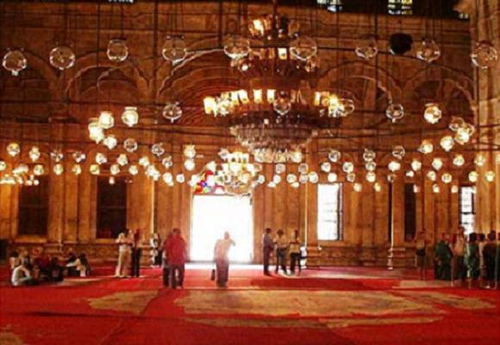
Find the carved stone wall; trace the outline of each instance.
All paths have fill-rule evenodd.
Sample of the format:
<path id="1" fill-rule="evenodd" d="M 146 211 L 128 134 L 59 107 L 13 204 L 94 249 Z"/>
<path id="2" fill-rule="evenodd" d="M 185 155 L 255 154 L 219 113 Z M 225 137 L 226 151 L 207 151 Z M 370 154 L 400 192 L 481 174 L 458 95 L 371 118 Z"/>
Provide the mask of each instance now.
<path id="1" fill-rule="evenodd" d="M 68 24 L 65 37 L 59 31 L 65 24 L 64 6 L 47 3 L 29 4 L 18 17 L 12 4 L 2 6 L 2 52 L 7 47 L 22 46 L 30 65 L 17 79 L 1 69 L 1 89 L 0 156 L 12 165 L 17 162 L 5 155 L 5 147 L 12 140 L 20 141 L 24 147 L 36 143 L 43 150 L 57 145 L 66 150 L 84 150 L 89 157 L 80 176 L 72 175 L 70 161 L 65 161 L 65 171 L 60 177 L 50 173 L 49 225 L 46 237 L 18 236 L 18 186 L 0 186 L 0 239 L 6 239 L 15 247 L 45 246 L 53 251 L 84 250 L 91 256 L 110 259 L 117 253 L 112 240 L 96 239 L 96 177 L 88 173 L 90 161 L 99 149 L 88 141 L 86 125 L 100 110 L 110 110 L 119 115 L 124 106 L 138 106 L 142 121 L 137 129 L 118 128 L 113 130 L 120 142 L 132 134 L 142 145 L 140 149 L 144 154 L 152 143 L 163 142 L 174 158 L 173 174 L 182 172 L 182 146 L 193 143 L 204 158 L 197 159 L 196 173 L 207 162 L 215 158 L 220 147 L 238 148 L 227 130 L 216 126 L 215 121 L 202 113 L 202 98 L 238 84 L 238 76 L 230 70 L 228 60 L 218 48 L 224 34 L 233 31 L 237 21 L 234 5 L 224 4 L 223 11 L 229 14 L 222 22 L 218 21 L 218 2 L 185 3 L 176 25 L 168 14 L 173 8 L 167 3 L 159 4 L 159 17 L 153 16 L 152 2 L 123 7 L 123 31 L 131 52 L 129 61 L 120 65 L 109 62 L 105 55 L 107 40 L 122 34 L 121 13 L 117 6 L 101 5 L 98 18 L 96 4 L 78 3 L 69 5 Z M 442 52 L 439 69 L 411 57 L 396 57 L 381 53 L 377 64 L 358 60 L 353 52 L 362 35 L 373 32 L 373 16 L 350 14 L 335 15 L 321 10 L 313 26 L 308 15 L 284 8 L 292 16 L 298 16 L 304 31 L 316 35 L 321 46 L 341 46 L 349 49 L 321 51 L 321 73 L 319 85 L 328 88 L 340 87 L 354 97 L 358 110 L 332 132 L 322 132 L 307 148 L 307 162 L 316 172 L 332 146 L 338 148 L 360 169 L 363 165 L 361 154 L 364 147 L 376 147 L 387 154 L 377 158 L 379 180 L 383 189 L 378 194 L 362 176 L 363 193 L 354 192 L 351 183 L 344 183 L 344 240 L 339 242 L 317 241 L 317 185 L 308 184 L 295 188 L 284 182 L 275 188 L 257 187 L 253 194 L 255 262 L 261 261 L 260 241 L 263 228 L 284 229 L 289 233 L 299 228 L 307 246 L 309 265 L 386 265 L 390 253 L 393 265 L 411 265 L 413 257 L 413 245 L 404 239 L 404 182 L 420 184 L 423 192 L 417 195 L 417 229 L 427 229 L 430 242 L 434 243 L 441 232 L 452 232 L 458 225 L 458 196 L 443 186 L 441 194 L 431 193 L 431 183 L 406 178 L 401 171 L 392 188 L 393 205 L 389 204 L 389 190 L 386 178 L 392 145 L 405 145 L 408 152 L 404 160 L 408 165 L 423 136 L 438 137 L 439 131 L 424 131 L 421 116 L 424 104 L 439 95 L 447 121 L 452 114 L 473 119 L 473 86 L 469 55 L 470 42 L 469 23 L 457 20 L 442 20 L 439 42 Z M 173 227 L 180 227 L 189 242 L 190 236 L 192 190 L 186 183 L 170 187 L 161 181 L 155 182 L 140 173 L 128 187 L 127 225 L 151 233 L 156 230 L 164 237 Z M 173 68 L 163 60 L 160 53 L 164 34 L 154 35 L 155 27 L 190 31 L 184 35 L 191 49 L 207 49 L 190 56 L 189 62 Z M 400 30 L 412 34 L 416 42 L 428 34 L 424 19 L 379 16 L 379 49 L 385 53 L 389 35 Z M 70 42 L 77 55 L 75 67 L 63 73 L 58 72 L 48 64 L 48 51 L 64 38 Z M 161 108 L 166 100 L 179 100 L 183 106 L 184 116 L 178 123 L 171 124 L 161 117 Z M 384 115 L 386 104 L 392 100 L 404 103 L 407 114 L 403 124 L 391 124 Z M 248 5 L 249 17 L 271 11 L 268 6 Z M 274 166 L 264 166 L 267 180 L 272 178 Z M 344 182 L 339 166 L 335 166 L 340 182 Z M 495 209 L 490 207 L 490 215 L 481 217 L 492 220 Z M 297 165 L 288 165 L 289 172 L 297 172 Z M 424 158 L 424 165 L 430 166 L 430 158 Z M 455 171 L 458 180 L 467 177 Z M 116 157 L 117 152 L 110 152 L 108 158 Z M 498 165 L 496 193 L 498 201 Z M 45 156 L 45 163 L 50 167 L 50 160 Z M 326 183 L 326 176 L 321 176 L 321 183 Z M 394 215 L 389 219 L 389 207 Z M 393 240 L 389 242 L 389 227 Z"/>
<path id="2" fill-rule="evenodd" d="M 485 179 L 481 179 L 477 186 L 477 211 L 478 229 L 485 233 L 491 230 L 499 231 L 500 227 L 500 165 L 497 158 L 500 153 L 500 62 L 500 58 L 494 65 L 485 70 L 476 70 L 474 74 L 475 88 L 479 101 L 476 122 L 484 127 L 479 134 L 481 143 L 478 147 L 487 159 L 486 164 L 477 168 L 482 177 L 489 170 L 495 172 L 495 179 L 494 183 L 488 183 Z M 471 45 L 471 49 L 474 49 L 477 42 L 484 40 L 491 42 L 498 52 L 500 49 L 500 2 L 495 0 L 488 0 L 476 2 L 469 0 L 463 0 L 456 6 L 459 10 L 470 15 Z M 474 7 L 478 4 L 479 8 Z"/>

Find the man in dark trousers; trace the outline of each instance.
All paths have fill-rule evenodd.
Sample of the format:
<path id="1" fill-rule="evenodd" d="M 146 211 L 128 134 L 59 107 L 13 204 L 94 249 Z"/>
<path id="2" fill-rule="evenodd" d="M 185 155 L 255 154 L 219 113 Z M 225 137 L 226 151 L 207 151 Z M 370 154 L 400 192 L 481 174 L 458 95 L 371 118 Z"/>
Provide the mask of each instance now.
<path id="1" fill-rule="evenodd" d="M 263 241 L 262 239 L 263 249 L 263 265 L 264 275 L 270 276 L 271 275 L 269 271 L 270 257 L 274 249 L 274 244 L 273 240 L 271 236 L 271 230 L 270 228 L 266 228 L 263 235 Z"/>
<path id="2" fill-rule="evenodd" d="M 131 271 L 131 277 L 140 277 L 140 263 L 142 251 L 142 240 L 141 236 L 140 229 L 136 229 L 135 231 L 132 230 L 130 234 L 131 240 L 131 250 L 132 254 Z"/>
<path id="3" fill-rule="evenodd" d="M 185 263 L 187 259 L 187 246 L 185 241 L 181 234 L 181 229 L 175 228 L 172 235 L 167 242 L 166 247 L 166 252 L 168 261 L 170 277 L 170 282 L 172 289 L 176 289 L 178 286 L 183 287 L 184 274 L 185 270 Z"/>

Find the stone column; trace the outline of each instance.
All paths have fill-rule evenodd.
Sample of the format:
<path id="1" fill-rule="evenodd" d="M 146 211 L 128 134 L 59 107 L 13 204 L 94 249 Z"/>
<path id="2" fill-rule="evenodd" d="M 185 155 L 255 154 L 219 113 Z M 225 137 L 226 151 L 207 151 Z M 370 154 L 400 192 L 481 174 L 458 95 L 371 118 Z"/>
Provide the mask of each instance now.
<path id="1" fill-rule="evenodd" d="M 404 228 L 405 224 L 404 203 L 404 176 L 400 172 L 392 184 L 392 203 L 390 206 L 392 209 L 391 225 L 392 237 L 391 244 L 388 255 L 388 268 L 392 269 L 396 267 L 405 267 L 405 259 L 406 249 L 404 246 Z"/>
<path id="2" fill-rule="evenodd" d="M 304 187 L 306 192 L 305 204 L 306 212 L 305 211 L 306 219 L 306 239 L 307 261 L 307 266 L 318 266 L 320 263 L 319 256 L 317 232 L 318 202 L 318 189 L 317 184 L 306 183 Z M 318 143 L 314 139 L 308 147 L 306 161 L 310 169 L 316 170 L 318 163 L 317 153 L 318 151 Z"/>
<path id="3" fill-rule="evenodd" d="M 65 178 L 67 171 L 65 171 L 60 175 L 56 175 L 52 170 L 55 163 L 51 161 L 48 172 L 49 176 L 49 199 L 48 222 L 47 241 L 48 246 L 61 245 L 64 226 L 64 210 L 65 202 L 64 198 Z M 64 141 L 65 126 L 62 124 L 55 123 L 51 125 L 51 135 L 54 141 Z"/>
<path id="4" fill-rule="evenodd" d="M 487 163 L 478 169 L 480 176 L 477 184 L 476 205 L 476 231 L 486 232 L 492 229 L 500 230 L 500 166 L 497 162 L 497 157 L 500 153 L 498 145 L 500 141 L 500 127 L 482 128 L 478 137 L 481 142 L 477 147 L 481 149 L 483 154 L 487 159 Z M 461 0 L 456 7 L 458 11 L 469 14 L 472 40 L 472 51 L 478 41 L 486 40 L 492 43 L 496 50 L 500 52 L 500 2 L 496 0 L 484 0 L 480 1 L 470 0 Z M 500 58 L 493 67 L 486 69 L 475 69 L 474 78 L 478 87 L 476 90 L 479 97 L 476 119 L 478 125 L 487 126 L 500 123 L 500 66 Z M 493 171 L 496 175 L 493 182 L 485 182 L 485 173 L 489 171 Z M 474 6 L 479 3 L 479 9 Z"/>

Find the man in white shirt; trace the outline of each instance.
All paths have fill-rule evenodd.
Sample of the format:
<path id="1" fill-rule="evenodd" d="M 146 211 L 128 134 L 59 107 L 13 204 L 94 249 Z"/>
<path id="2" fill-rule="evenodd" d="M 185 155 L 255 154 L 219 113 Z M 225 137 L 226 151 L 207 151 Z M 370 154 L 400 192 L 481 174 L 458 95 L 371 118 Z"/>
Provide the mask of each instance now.
<path id="1" fill-rule="evenodd" d="M 34 281 L 32 277 L 31 278 L 31 273 L 26 266 L 26 265 L 25 261 L 21 261 L 21 264 L 16 267 L 12 272 L 11 281 L 12 285 L 16 287 L 21 286 L 34 285 Z"/>
<path id="2" fill-rule="evenodd" d="M 126 276 L 126 270 L 130 259 L 130 255 L 131 239 L 123 232 L 118 235 L 118 237 L 115 242 L 118 244 L 119 252 L 118 260 L 117 265 L 115 272 L 115 277 L 122 277 Z"/>
<path id="3" fill-rule="evenodd" d="M 216 266 L 217 276 L 216 283 L 218 287 L 227 287 L 229 268 L 229 257 L 228 257 L 231 246 L 235 246 L 235 242 L 230 238 L 230 234 L 227 232 L 224 233 L 224 239 L 217 240 L 214 250 L 214 259 Z"/>
<path id="4" fill-rule="evenodd" d="M 275 273 L 278 274 L 279 268 L 280 266 L 286 276 L 287 274 L 286 263 L 286 259 L 289 246 L 289 242 L 283 230 L 282 231 L 281 229 L 277 231 L 277 235 L 278 235 L 275 240 L 276 248 L 276 266 Z"/>

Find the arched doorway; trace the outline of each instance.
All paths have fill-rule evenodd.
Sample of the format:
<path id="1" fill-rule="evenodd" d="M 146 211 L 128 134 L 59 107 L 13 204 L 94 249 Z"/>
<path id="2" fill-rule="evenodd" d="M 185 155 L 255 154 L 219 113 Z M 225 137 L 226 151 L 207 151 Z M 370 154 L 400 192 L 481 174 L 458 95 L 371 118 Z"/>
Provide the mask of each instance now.
<path id="1" fill-rule="evenodd" d="M 253 236 L 253 225 L 251 196 L 234 196 L 225 194 L 221 195 L 217 194 L 196 194 L 193 196 L 192 211 L 190 245 L 190 257 L 191 261 L 212 261 L 213 257 L 213 251 L 216 241 L 222 237 L 225 231 L 229 231 L 236 245 L 230 252 L 230 259 L 234 262 L 247 263 L 252 262 L 254 245 Z"/>

